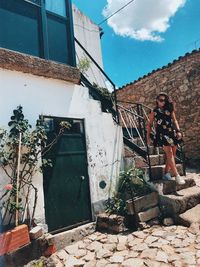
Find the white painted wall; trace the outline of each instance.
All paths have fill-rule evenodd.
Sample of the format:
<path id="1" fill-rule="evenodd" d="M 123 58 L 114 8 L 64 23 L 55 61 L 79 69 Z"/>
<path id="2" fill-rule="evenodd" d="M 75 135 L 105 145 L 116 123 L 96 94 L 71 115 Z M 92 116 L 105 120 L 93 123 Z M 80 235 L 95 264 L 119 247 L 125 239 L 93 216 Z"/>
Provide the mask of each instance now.
<path id="1" fill-rule="evenodd" d="M 100 66 L 103 70 L 102 52 L 101 48 L 100 31 L 99 27 L 86 16 L 74 5 L 73 4 L 72 11 L 73 9 L 74 31 L 74 35 Z M 97 84 L 101 87 L 106 87 L 105 78 L 94 64 L 95 63 L 91 62 L 89 70 L 86 73 L 87 78 L 88 76 L 88 80 Z M 76 52 L 77 65 L 79 63 L 79 59 L 87 57 L 87 56 L 80 47 L 76 44 L 75 46 Z"/>
<path id="2" fill-rule="evenodd" d="M 89 97 L 87 88 L 63 81 L 41 77 L 14 71 L 0 69 L 0 127 L 6 127 L 12 113 L 13 109 L 19 105 L 23 106 L 24 115 L 33 126 L 40 114 L 62 117 L 67 117 L 85 119 L 86 139 L 88 158 L 88 169 L 90 182 L 91 198 L 95 212 L 100 210 L 102 201 L 107 199 L 116 186 L 116 178 L 119 174 L 123 145 L 122 133 L 121 128 L 114 123 L 111 114 L 101 112 L 100 103 L 94 100 Z M 43 184 L 42 174 L 38 174 L 33 181 L 39 190 L 39 204 L 36 213 L 36 218 L 39 222 L 44 223 L 44 207 Z M 1 175 L 0 184 L 0 191 L 7 181 L 5 175 Z M 104 179 L 107 184 L 105 189 L 99 188 L 99 182 Z"/>

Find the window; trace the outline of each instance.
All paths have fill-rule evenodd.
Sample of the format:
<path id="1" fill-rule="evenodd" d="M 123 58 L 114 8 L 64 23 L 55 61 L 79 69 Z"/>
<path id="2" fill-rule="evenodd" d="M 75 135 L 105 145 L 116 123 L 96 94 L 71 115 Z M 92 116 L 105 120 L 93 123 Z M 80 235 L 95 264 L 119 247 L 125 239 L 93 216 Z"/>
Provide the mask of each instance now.
<path id="1" fill-rule="evenodd" d="M 45 4 L 46 10 L 56 14 L 60 15 L 64 17 L 66 17 L 66 4 L 65 0 L 45 0 Z"/>
<path id="2" fill-rule="evenodd" d="M 67 60 L 68 62 L 70 56 L 69 53 L 68 45 L 67 45 L 69 42 L 67 32 L 67 25 L 65 19 L 64 21 L 58 17 L 54 16 L 51 14 L 47 14 L 47 27 L 48 41 L 49 55 L 49 59 L 59 62 L 63 63 L 67 63 Z"/>
<path id="3" fill-rule="evenodd" d="M 29 54 L 36 56 L 40 56 L 39 45 L 40 39 L 38 30 L 39 26 L 38 15 L 39 17 L 39 11 L 37 6 L 33 5 L 28 2 L 24 1 L 6 0 L 0 0 L 0 47 L 7 48 L 12 50 L 21 52 Z"/>
<path id="4" fill-rule="evenodd" d="M 76 65 L 73 32 L 71 0 L 0 0 L 0 47 L 1 47 L 29 54 L 69 65 L 74 66 Z"/>

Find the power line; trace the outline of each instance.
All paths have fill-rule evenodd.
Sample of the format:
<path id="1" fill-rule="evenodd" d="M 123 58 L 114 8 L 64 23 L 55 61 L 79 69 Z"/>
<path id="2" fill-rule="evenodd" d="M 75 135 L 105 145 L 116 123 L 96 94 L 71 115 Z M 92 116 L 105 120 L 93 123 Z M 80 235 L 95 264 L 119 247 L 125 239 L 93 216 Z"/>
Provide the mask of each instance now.
<path id="1" fill-rule="evenodd" d="M 119 9 L 106 18 L 97 25 L 99 25 L 103 24 L 103 23 L 112 17 L 126 7 L 134 1 L 136 0 L 132 0 L 130 1 Z"/>

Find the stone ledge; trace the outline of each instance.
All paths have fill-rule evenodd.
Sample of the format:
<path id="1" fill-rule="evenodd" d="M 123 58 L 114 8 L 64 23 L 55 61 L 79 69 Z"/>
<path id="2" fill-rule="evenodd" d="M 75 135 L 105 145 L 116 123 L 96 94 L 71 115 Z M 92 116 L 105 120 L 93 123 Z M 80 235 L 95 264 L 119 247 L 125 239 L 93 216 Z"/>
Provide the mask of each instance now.
<path id="1" fill-rule="evenodd" d="M 69 82 L 75 83 L 76 84 L 80 84 L 80 72 L 77 68 L 66 65 L 52 61 L 43 59 L 41 58 L 17 52 L 2 48 L 0 48 L 0 68 L 14 71 L 18 71 L 44 77 L 62 80 Z"/>

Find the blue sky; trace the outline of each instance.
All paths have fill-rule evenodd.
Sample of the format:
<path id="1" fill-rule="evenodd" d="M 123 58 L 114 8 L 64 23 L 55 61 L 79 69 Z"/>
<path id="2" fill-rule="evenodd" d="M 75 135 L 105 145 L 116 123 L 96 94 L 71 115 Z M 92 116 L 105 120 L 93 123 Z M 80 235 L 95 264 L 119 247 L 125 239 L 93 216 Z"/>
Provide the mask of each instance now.
<path id="1" fill-rule="evenodd" d="M 152 9 L 146 5 L 142 7 L 142 1 L 151 1 L 149 0 L 135 0 L 140 2 L 140 6 L 133 6 L 137 3 L 132 3 L 120 13 L 111 19 L 108 26 L 107 22 L 101 25 L 104 31 L 102 42 L 102 48 L 104 67 L 105 70 L 118 87 L 130 82 L 157 68 L 161 67 L 172 61 L 182 55 L 195 49 L 200 47 L 200 4 L 199 0 L 176 0 L 178 5 L 181 1 L 185 3 L 178 8 L 173 6 L 169 11 L 167 6 L 158 7 L 153 15 Z M 72 0 L 81 11 L 93 20 L 97 24 L 104 19 L 102 12 L 107 4 L 107 0 Z M 104 12 L 105 15 L 109 15 L 119 7 L 128 2 L 128 0 L 112 0 L 114 5 L 107 6 L 107 11 Z M 141 25 L 148 29 L 148 37 L 144 37 L 138 29 Z M 148 21 L 155 28 L 149 30 Z M 168 15 L 168 23 L 161 17 L 166 18 Z M 174 3 L 175 0 L 165 0 L 166 3 L 170 1 Z M 128 32 L 123 30 L 125 25 L 128 29 Z M 128 14 L 136 14 L 132 20 L 129 19 L 134 16 Z M 157 15 L 160 11 L 160 16 L 158 19 Z M 158 2 L 162 0 L 150 0 Z M 159 40 L 149 40 L 154 38 Z M 146 10 L 143 12 L 140 10 Z M 157 26 L 155 27 L 155 21 Z M 176 11 L 171 11 L 176 9 Z M 137 24 L 137 29 L 135 28 Z"/>

